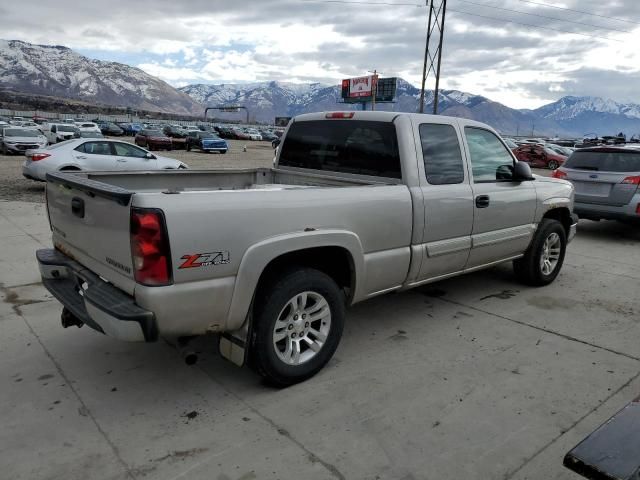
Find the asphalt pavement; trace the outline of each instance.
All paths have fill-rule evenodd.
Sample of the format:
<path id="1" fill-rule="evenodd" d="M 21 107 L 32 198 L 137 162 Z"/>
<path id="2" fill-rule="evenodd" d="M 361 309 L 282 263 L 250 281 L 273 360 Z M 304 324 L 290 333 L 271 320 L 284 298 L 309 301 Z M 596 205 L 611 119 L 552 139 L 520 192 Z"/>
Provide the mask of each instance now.
<path id="1" fill-rule="evenodd" d="M 249 369 L 240 369 L 219 358 L 206 338 L 199 342 L 202 358 L 196 366 L 186 366 L 174 348 L 162 341 L 154 344 L 124 344 L 86 328 L 61 328 L 59 316 L 61 307 L 40 284 L 34 250 L 51 246 L 44 204 L 0 200 L 0 379 L 0 477 L 10 479 L 235 479 L 579 479 L 561 466 L 563 454 L 640 392 L 640 229 L 611 222 L 580 221 L 577 239 L 570 245 L 564 267 L 555 284 L 538 289 L 516 284 L 509 264 L 415 290 L 376 298 L 350 309 L 343 339 L 332 362 L 313 379 L 282 391 L 269 388 Z"/>

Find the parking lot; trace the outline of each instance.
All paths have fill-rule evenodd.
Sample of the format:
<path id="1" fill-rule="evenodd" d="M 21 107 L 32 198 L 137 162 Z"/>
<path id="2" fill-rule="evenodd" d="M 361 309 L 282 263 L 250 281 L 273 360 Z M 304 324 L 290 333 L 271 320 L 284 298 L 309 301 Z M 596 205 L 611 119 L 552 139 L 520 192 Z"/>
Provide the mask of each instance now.
<path id="1" fill-rule="evenodd" d="M 269 389 L 250 369 L 240 369 L 219 358 L 211 341 L 200 340 L 201 361 L 189 368 L 170 344 L 125 344 L 86 329 L 60 327 L 60 306 L 40 285 L 34 250 L 51 246 L 42 186 L 21 178 L 21 157 L 0 157 L 0 325 L 0 370 L 4 387 L 0 392 L 0 462 L 3 478 L 18 479 L 268 479 L 579 479 L 562 467 L 563 454 L 640 392 L 640 298 L 640 228 L 612 222 L 581 221 L 559 278 L 548 287 L 532 288 L 516 284 L 509 264 L 413 290 L 379 297 L 349 309 L 343 340 L 330 364 L 312 379 L 284 390 Z M 228 155 L 171 152 L 167 155 L 183 160 L 193 168 L 269 167 L 274 152 L 266 142 L 232 142 Z"/>

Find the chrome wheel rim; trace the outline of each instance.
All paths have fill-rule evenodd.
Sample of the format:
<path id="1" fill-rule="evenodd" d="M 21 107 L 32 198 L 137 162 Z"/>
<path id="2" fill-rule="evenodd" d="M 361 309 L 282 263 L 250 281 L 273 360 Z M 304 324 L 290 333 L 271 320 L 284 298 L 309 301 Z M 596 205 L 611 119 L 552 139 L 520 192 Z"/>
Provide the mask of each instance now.
<path id="1" fill-rule="evenodd" d="M 324 297 L 316 292 L 306 291 L 296 295 L 289 300 L 279 314 L 273 329 L 273 346 L 276 354 L 281 361 L 289 365 L 299 365 L 312 359 L 319 353 L 325 344 L 331 327 L 331 311 L 328 303 Z"/>
<path id="2" fill-rule="evenodd" d="M 540 265 L 543 275 L 549 275 L 554 271 L 558 264 L 561 250 L 561 240 L 559 235 L 554 232 L 547 237 L 543 245 L 541 258 L 540 259 Z"/>

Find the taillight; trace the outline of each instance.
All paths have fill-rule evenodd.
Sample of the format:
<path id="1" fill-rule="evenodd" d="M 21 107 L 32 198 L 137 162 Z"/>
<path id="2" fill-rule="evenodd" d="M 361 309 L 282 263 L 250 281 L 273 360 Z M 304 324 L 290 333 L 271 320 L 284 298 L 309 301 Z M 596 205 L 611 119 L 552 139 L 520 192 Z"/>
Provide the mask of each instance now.
<path id="1" fill-rule="evenodd" d="M 50 154 L 44 153 L 34 153 L 28 155 L 31 160 L 34 161 L 38 161 L 42 160 L 51 156 Z"/>
<path id="2" fill-rule="evenodd" d="M 640 176 L 630 176 L 628 177 L 627 177 L 620 183 L 625 184 L 640 185 Z"/>
<path id="3" fill-rule="evenodd" d="M 552 176 L 554 178 L 560 179 L 564 179 L 568 176 L 567 173 L 559 169 L 557 169 L 553 171 Z"/>
<path id="4" fill-rule="evenodd" d="M 325 118 L 330 119 L 350 119 L 354 117 L 354 112 L 330 112 L 325 115 Z"/>
<path id="5" fill-rule="evenodd" d="M 161 210 L 153 209 L 132 209 L 130 227 L 130 238 L 134 272 L 134 277 L 137 283 L 149 286 L 164 286 L 172 283 L 170 252 L 167 232 L 163 214 Z"/>

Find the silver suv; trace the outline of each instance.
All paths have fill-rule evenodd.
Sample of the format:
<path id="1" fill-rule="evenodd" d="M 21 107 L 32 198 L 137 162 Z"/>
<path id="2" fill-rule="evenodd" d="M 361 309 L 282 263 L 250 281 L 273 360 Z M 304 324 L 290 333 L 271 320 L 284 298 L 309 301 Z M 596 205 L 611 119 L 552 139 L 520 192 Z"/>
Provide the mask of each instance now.
<path id="1" fill-rule="evenodd" d="M 640 146 L 606 146 L 581 149 L 574 152 L 569 158 L 564 165 L 554 172 L 553 177 L 568 180 L 574 184 L 575 190 L 575 204 L 574 211 L 579 217 L 593 220 L 608 219 L 624 221 L 640 221 Z"/>

